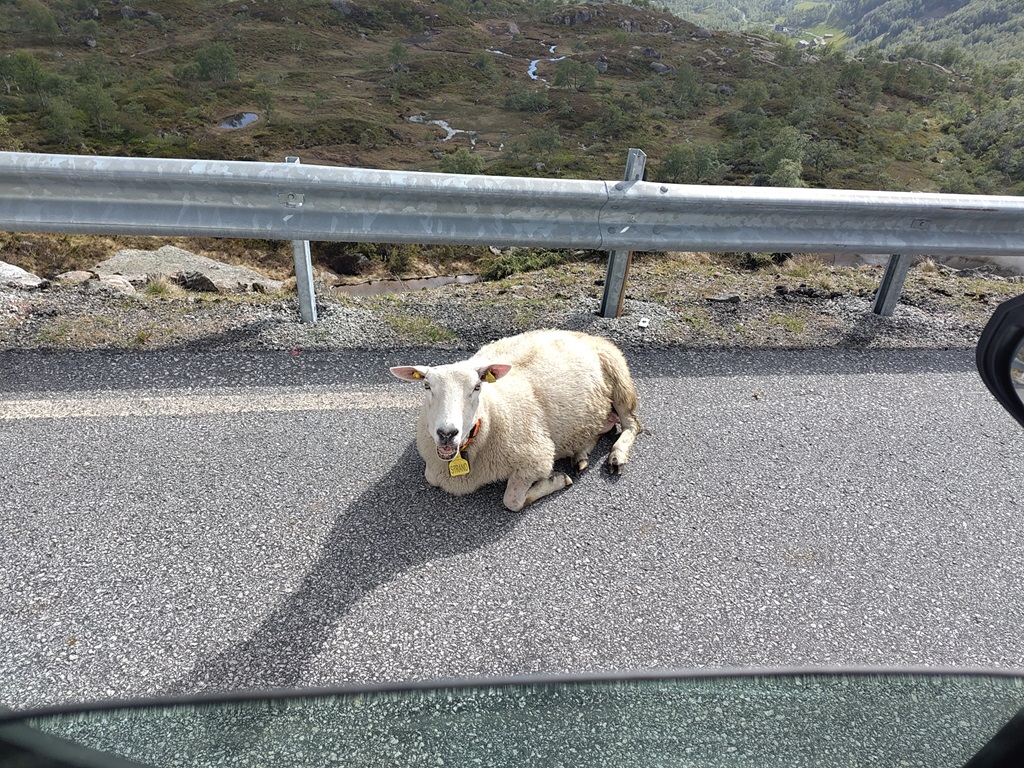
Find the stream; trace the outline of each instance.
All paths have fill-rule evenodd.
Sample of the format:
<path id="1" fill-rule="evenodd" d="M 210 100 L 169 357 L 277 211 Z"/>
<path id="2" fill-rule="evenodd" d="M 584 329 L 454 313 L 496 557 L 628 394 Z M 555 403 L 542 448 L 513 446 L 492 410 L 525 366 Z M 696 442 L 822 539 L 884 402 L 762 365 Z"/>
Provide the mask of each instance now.
<path id="1" fill-rule="evenodd" d="M 447 142 L 459 134 L 468 134 L 471 146 L 475 146 L 477 141 L 477 132 L 470 130 L 454 129 L 447 121 L 440 119 L 428 119 L 424 114 L 409 116 L 408 121 L 419 124 L 435 125 L 445 130 L 446 136 L 442 141 Z M 563 56 L 535 59 L 530 61 L 527 74 L 531 80 L 545 82 L 536 73 L 538 65 L 543 61 L 554 62 L 564 60 L 568 56 Z M 496 55 L 512 57 L 511 55 L 497 49 L 486 49 L 487 52 Z M 549 45 L 548 50 L 549 54 L 554 54 L 558 45 Z"/>
<path id="2" fill-rule="evenodd" d="M 423 115 L 409 116 L 408 120 L 413 123 L 436 125 L 445 130 L 447 135 L 442 141 L 448 141 L 458 134 L 469 134 L 471 145 L 475 146 L 476 142 L 476 131 L 456 129 L 452 128 L 446 120 L 428 119 Z"/>
<path id="3" fill-rule="evenodd" d="M 541 58 L 533 60 L 530 63 L 527 73 L 531 80 L 543 80 L 536 74 L 536 70 L 539 63 L 543 61 L 554 62 L 563 60 L 568 57 L 564 55 L 563 56 L 551 58 Z M 552 44 L 549 48 L 549 53 L 554 54 L 557 46 Z"/>

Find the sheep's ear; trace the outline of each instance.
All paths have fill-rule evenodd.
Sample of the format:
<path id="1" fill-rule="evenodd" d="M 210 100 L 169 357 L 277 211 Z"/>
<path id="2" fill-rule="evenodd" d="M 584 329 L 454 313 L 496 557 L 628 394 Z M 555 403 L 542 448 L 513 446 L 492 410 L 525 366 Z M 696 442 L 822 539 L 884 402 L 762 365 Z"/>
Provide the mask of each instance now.
<path id="1" fill-rule="evenodd" d="M 493 364 L 488 366 L 484 366 L 478 369 L 478 371 L 481 381 L 492 383 L 503 377 L 511 370 L 512 366 L 507 364 Z"/>
<path id="2" fill-rule="evenodd" d="M 389 368 L 390 372 L 399 379 L 410 381 L 418 381 L 426 378 L 429 368 L 425 367 L 403 366 Z"/>

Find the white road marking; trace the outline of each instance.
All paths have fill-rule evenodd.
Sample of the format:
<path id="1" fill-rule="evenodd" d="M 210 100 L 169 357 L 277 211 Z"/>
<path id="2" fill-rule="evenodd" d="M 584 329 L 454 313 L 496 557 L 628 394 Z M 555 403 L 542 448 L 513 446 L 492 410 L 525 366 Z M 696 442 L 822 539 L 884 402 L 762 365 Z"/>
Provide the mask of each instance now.
<path id="1" fill-rule="evenodd" d="M 230 414 L 264 412 L 322 411 L 414 408 L 420 401 L 419 393 L 397 391 L 299 392 L 276 389 L 255 389 L 250 391 L 215 394 L 209 392 L 167 395 L 155 395 L 150 391 L 128 391 L 71 397 L 57 396 L 44 398 L 0 401 L 0 422 L 33 419 L 108 418 Z"/>

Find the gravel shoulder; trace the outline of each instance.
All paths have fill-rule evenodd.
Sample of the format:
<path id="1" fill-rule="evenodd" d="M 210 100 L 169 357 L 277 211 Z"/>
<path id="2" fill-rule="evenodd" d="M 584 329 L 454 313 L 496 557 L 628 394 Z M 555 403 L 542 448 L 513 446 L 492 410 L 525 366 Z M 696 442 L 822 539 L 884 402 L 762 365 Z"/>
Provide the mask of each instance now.
<path id="1" fill-rule="evenodd" d="M 594 261 L 579 261 L 494 281 L 372 296 L 346 296 L 325 285 L 317 285 L 319 323 L 307 326 L 299 322 L 296 296 L 287 293 L 227 295 L 160 290 L 125 293 L 109 286 L 56 285 L 30 290 L 0 286 L 0 350 L 34 349 L 58 351 L 196 349 L 328 349 L 398 347 L 473 349 L 495 338 L 539 327 L 576 329 L 609 337 L 626 349 L 659 346 L 694 348 L 733 348 L 952 349 L 973 347 L 996 304 L 1021 292 L 1020 278 L 1001 277 L 984 270 L 956 271 L 926 263 L 911 270 L 895 315 L 886 319 L 871 314 L 871 300 L 883 273 L 880 267 L 834 267 L 808 256 L 758 270 L 740 269 L 701 254 L 639 254 L 630 272 L 624 316 L 608 320 L 598 316 L 605 266 Z"/>

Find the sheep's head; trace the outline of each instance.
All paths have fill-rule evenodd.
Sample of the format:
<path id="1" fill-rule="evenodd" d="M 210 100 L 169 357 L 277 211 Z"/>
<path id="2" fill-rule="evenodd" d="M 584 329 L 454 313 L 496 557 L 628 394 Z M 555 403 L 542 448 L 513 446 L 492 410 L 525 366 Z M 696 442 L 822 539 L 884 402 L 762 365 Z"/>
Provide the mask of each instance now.
<path id="1" fill-rule="evenodd" d="M 434 367 L 414 366 L 399 366 L 390 369 L 393 375 L 404 380 L 423 383 L 426 395 L 424 407 L 427 418 L 428 430 L 435 443 L 438 458 L 444 461 L 451 461 L 458 454 L 460 447 L 468 438 L 476 423 L 482 387 L 494 382 L 506 375 L 512 366 L 505 364 L 497 364 L 478 366 L 464 362 Z"/>

